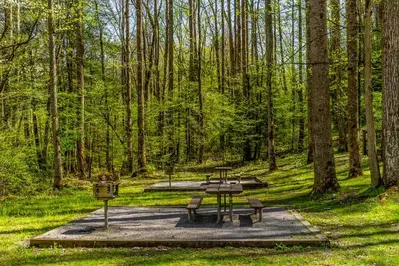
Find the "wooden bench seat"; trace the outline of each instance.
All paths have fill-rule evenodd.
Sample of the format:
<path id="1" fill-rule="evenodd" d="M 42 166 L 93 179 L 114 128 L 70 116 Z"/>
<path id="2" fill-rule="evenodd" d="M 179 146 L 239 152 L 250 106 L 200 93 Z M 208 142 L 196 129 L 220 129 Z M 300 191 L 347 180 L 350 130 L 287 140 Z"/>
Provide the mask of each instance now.
<path id="1" fill-rule="evenodd" d="M 250 205 L 250 207 L 254 209 L 255 210 L 255 214 L 257 214 L 259 210 L 259 223 L 260 222 L 264 221 L 262 215 L 264 206 L 259 199 L 253 198 L 247 198 L 248 201 Z"/>
<path id="2" fill-rule="evenodd" d="M 196 211 L 200 206 L 203 198 L 198 196 L 194 196 L 190 201 L 186 208 L 188 211 L 188 219 L 190 223 L 193 223 L 193 218 L 192 211 L 195 215 L 196 213 Z"/>

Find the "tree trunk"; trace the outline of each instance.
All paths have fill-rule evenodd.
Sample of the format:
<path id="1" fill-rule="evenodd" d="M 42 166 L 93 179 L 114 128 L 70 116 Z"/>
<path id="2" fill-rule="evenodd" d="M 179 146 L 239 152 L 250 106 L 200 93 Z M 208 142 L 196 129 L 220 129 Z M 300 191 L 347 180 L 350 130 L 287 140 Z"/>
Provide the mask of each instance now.
<path id="1" fill-rule="evenodd" d="M 202 38 L 201 25 L 201 0 L 198 0 L 198 11 L 197 15 L 198 27 L 198 66 L 197 70 L 198 88 L 199 111 L 199 116 L 198 120 L 199 124 L 199 132 L 200 140 L 199 147 L 198 162 L 201 163 L 203 162 L 204 150 L 204 140 L 205 142 L 204 133 L 204 121 L 202 92 L 201 69 L 201 48 L 202 50 L 201 44 Z"/>
<path id="2" fill-rule="evenodd" d="M 304 101 L 303 92 L 303 49 L 302 45 L 303 45 L 302 22 L 302 0 L 298 0 L 298 45 L 299 49 L 298 60 L 299 65 L 298 68 L 298 80 L 299 82 L 298 87 L 299 117 L 299 130 L 298 147 L 298 151 L 301 153 L 304 149 L 305 127 Z"/>
<path id="3" fill-rule="evenodd" d="M 277 6 L 278 10 L 277 11 L 278 27 L 279 37 L 279 44 L 281 60 L 282 67 L 281 68 L 281 73 L 283 81 L 283 89 L 286 93 L 287 89 L 286 74 L 285 65 L 285 61 L 283 45 L 282 23 L 281 20 L 281 5 L 280 1 L 278 1 Z"/>
<path id="4" fill-rule="evenodd" d="M 368 158 L 370 170 L 371 183 L 372 187 L 376 188 L 382 185 L 382 180 L 380 174 L 379 166 L 377 157 L 376 144 L 376 137 L 373 106 L 372 71 L 372 6 L 373 8 L 372 0 L 365 0 L 365 35 L 364 39 L 365 43 L 364 45 L 365 49 L 365 101 L 366 111 L 367 133 L 367 142 Z"/>
<path id="5" fill-rule="evenodd" d="M 384 186 L 388 187 L 399 184 L 399 126 L 399 96 L 398 92 L 399 84 L 399 44 L 398 40 L 399 32 L 399 0 L 389 0 L 383 1 L 383 19 L 382 23 L 383 41 L 383 113 L 384 160 L 383 175 Z"/>
<path id="6" fill-rule="evenodd" d="M 359 138 L 358 107 L 359 103 L 358 92 L 358 46 L 357 48 L 358 36 L 357 11 L 357 0 L 347 0 L 347 10 L 347 42 L 348 64 L 348 125 L 349 159 L 350 168 L 348 177 L 351 178 L 362 175 L 359 145 Z"/>
<path id="7" fill-rule="evenodd" d="M 345 114 L 343 102 L 342 75 L 342 67 L 340 62 L 342 58 L 341 37 L 341 15 L 340 11 L 341 7 L 340 0 L 331 0 L 331 8 L 333 25 L 331 41 L 332 58 L 333 68 L 333 73 L 332 81 L 334 88 L 334 104 L 333 109 L 336 115 L 337 127 L 339 135 L 339 144 L 338 151 L 341 152 L 347 151 L 347 146 L 348 146 L 346 133 L 345 126 Z"/>
<path id="8" fill-rule="evenodd" d="M 329 94 L 329 77 L 327 33 L 327 9 L 326 0 L 309 0 L 309 25 L 310 29 L 309 50 L 311 73 L 311 77 L 310 100 L 312 109 L 310 113 L 311 117 L 311 131 L 314 142 L 314 182 L 312 194 L 315 195 L 322 194 L 329 191 L 339 191 L 339 185 L 336 177 L 335 166 L 332 144 L 331 120 Z"/>
<path id="9" fill-rule="evenodd" d="M 56 56 L 56 52 L 54 40 L 54 21 L 53 0 L 48 0 L 48 30 L 49 38 L 50 72 L 50 78 L 49 87 L 50 85 L 52 119 L 53 135 L 54 161 L 54 177 L 53 188 L 58 190 L 62 189 L 62 167 L 61 146 L 60 131 L 58 115 L 57 90 L 56 84 L 57 84 Z"/>
<path id="10" fill-rule="evenodd" d="M 311 94 L 312 84 L 312 76 L 311 67 L 310 46 L 311 42 L 310 33 L 310 0 L 306 0 L 306 40 L 307 38 L 306 47 L 307 52 L 306 55 L 306 66 L 307 78 L 307 82 L 306 87 L 307 85 L 308 111 L 308 145 L 307 164 L 311 164 L 314 160 L 313 156 L 314 152 L 314 143 L 312 131 L 312 114 L 311 116 L 312 108 Z"/>
<path id="11" fill-rule="evenodd" d="M 138 125 L 138 171 L 143 173 L 147 171 L 147 167 L 145 145 L 145 106 L 143 76 L 143 67 L 144 63 L 143 56 L 142 30 L 142 0 L 136 0 L 136 19 L 137 21 L 136 25 L 137 57 L 137 83 L 138 105 L 138 117 L 137 121 Z"/>
<path id="12" fill-rule="evenodd" d="M 124 20 L 125 34 L 124 41 L 125 41 L 123 50 L 124 54 L 124 64 L 123 62 L 124 70 L 124 79 L 123 84 L 125 93 L 126 107 L 126 128 L 127 150 L 127 157 L 126 170 L 128 175 L 132 174 L 133 170 L 133 155 L 132 132 L 132 111 L 131 107 L 132 103 L 132 93 L 130 85 L 130 46 L 129 48 L 130 40 L 130 7 L 129 0 L 125 0 L 125 9 Z"/>
<path id="13" fill-rule="evenodd" d="M 268 148 L 269 170 L 272 171 L 277 170 L 274 142 L 274 121 L 273 98 L 273 90 L 272 86 L 273 68 L 273 40 L 272 17 L 272 5 L 271 0 L 266 0 L 266 13 L 265 17 L 266 35 L 266 50 L 267 48 L 266 57 L 267 70 L 266 79 L 267 94 L 268 108 Z"/>
<path id="14" fill-rule="evenodd" d="M 229 0 L 227 1 L 228 13 L 228 18 L 229 36 L 229 44 L 230 62 L 230 72 L 231 76 L 234 76 L 235 74 L 236 65 L 235 56 L 235 50 L 234 43 L 233 41 L 235 32 L 233 29 L 232 23 L 231 6 L 231 1 Z"/>
<path id="15" fill-rule="evenodd" d="M 168 0 L 168 13 L 167 11 L 168 22 L 167 20 L 168 26 L 167 36 L 168 44 L 168 94 L 169 104 L 173 105 L 174 95 L 174 42 L 173 38 L 174 30 L 174 23 L 173 4 L 173 0 Z M 176 151 L 174 135 L 174 111 L 172 106 L 169 106 L 168 111 L 168 150 L 170 158 L 168 163 L 173 164 L 177 163 Z"/>
<path id="16" fill-rule="evenodd" d="M 78 1 L 76 9 L 77 22 L 76 27 L 76 58 L 77 88 L 77 92 L 79 95 L 79 101 L 77 107 L 77 125 L 79 129 L 79 133 L 77 143 L 77 148 L 78 174 L 79 178 L 85 178 L 85 148 L 84 144 L 85 134 L 84 129 L 85 120 L 84 111 L 85 107 L 84 78 L 84 59 L 83 28 L 83 3 L 80 1 Z"/>

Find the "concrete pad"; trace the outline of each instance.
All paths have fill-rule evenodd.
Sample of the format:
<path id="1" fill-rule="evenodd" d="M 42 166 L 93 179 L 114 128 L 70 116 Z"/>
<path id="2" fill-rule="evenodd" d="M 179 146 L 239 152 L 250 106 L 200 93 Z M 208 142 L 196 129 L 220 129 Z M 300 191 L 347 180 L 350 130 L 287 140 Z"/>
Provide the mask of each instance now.
<path id="1" fill-rule="evenodd" d="M 229 221 L 227 214 L 222 223 L 216 224 L 217 215 L 215 208 L 200 208 L 193 224 L 188 222 L 186 209 L 182 207 L 162 207 L 158 208 L 136 207 L 110 207 L 109 212 L 109 228 L 104 230 L 103 209 L 98 210 L 82 218 L 38 236 L 30 240 L 30 246 L 49 247 L 55 244 L 65 247 L 103 247 L 107 246 L 120 247 L 145 246 L 171 246 L 194 247 L 237 246 L 273 247 L 278 244 L 307 246 L 314 245 L 329 244 L 329 240 L 302 218 L 299 214 L 292 210 L 288 210 L 284 207 L 275 207 L 265 208 L 263 212 L 263 222 L 258 222 L 258 216 L 253 213 L 253 209 L 242 207 L 234 207 L 233 223 Z"/>
<path id="2" fill-rule="evenodd" d="M 205 181 L 172 181 L 170 187 L 168 182 L 160 182 L 149 186 L 144 189 L 144 192 L 159 191 L 205 191 L 208 185 Z M 261 180 L 255 177 L 251 178 L 243 178 L 240 183 L 244 189 L 252 189 L 263 188 L 268 187 L 268 183 Z M 214 184 L 220 183 L 216 180 L 212 180 L 211 183 Z M 235 179 L 231 181 L 238 183 Z"/>

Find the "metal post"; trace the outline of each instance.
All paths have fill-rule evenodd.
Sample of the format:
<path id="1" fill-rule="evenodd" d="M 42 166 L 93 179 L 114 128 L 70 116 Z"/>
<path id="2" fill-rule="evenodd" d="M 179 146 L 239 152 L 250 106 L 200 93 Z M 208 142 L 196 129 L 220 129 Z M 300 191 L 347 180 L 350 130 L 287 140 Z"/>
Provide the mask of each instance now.
<path id="1" fill-rule="evenodd" d="M 105 228 L 108 229 L 108 200 L 104 200 L 104 216 L 105 224 Z"/>
<path id="2" fill-rule="evenodd" d="M 169 187 L 171 187 L 171 175 L 169 175 Z"/>

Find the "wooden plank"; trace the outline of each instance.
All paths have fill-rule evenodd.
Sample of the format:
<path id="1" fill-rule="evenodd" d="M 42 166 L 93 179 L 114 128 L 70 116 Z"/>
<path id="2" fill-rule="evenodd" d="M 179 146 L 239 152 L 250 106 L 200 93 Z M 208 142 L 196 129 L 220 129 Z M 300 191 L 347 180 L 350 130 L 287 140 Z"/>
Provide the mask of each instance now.
<path id="1" fill-rule="evenodd" d="M 200 206 L 203 198 L 201 197 L 193 197 L 190 202 L 186 208 L 189 209 L 198 209 Z"/>
<path id="2" fill-rule="evenodd" d="M 215 170 L 232 170 L 232 167 L 215 167 Z"/>
<path id="3" fill-rule="evenodd" d="M 251 208 L 264 208 L 264 205 L 260 202 L 261 201 L 255 198 L 248 198 L 248 200 L 250 204 Z"/>
<path id="4" fill-rule="evenodd" d="M 243 192 L 243 188 L 242 185 L 238 184 L 234 184 L 232 185 L 231 186 L 231 192 L 234 194 L 238 194 Z"/>
<path id="5" fill-rule="evenodd" d="M 217 194 L 219 189 L 220 184 L 212 184 L 208 185 L 208 186 L 206 190 L 206 193 L 211 194 Z"/>

